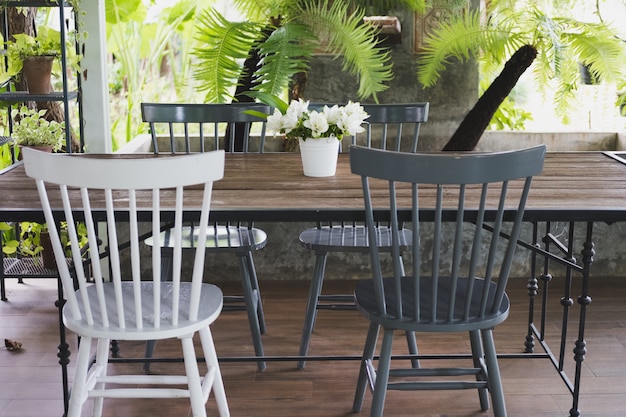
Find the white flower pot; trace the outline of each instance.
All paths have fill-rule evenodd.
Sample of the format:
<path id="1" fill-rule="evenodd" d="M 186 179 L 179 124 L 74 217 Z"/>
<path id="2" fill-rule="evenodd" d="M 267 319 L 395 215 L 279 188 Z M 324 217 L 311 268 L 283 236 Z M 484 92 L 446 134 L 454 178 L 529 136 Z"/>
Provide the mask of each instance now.
<path id="1" fill-rule="evenodd" d="M 339 140 L 333 136 L 328 138 L 309 138 L 306 140 L 299 139 L 299 143 L 304 175 L 312 177 L 323 177 L 335 175 L 339 148 Z"/>

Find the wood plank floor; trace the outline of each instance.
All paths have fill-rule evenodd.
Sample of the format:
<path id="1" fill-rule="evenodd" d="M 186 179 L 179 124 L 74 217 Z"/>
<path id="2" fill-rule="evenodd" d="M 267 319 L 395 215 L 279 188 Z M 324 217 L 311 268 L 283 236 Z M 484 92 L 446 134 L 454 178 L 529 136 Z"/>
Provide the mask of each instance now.
<path id="1" fill-rule="evenodd" d="M 0 332 L 4 338 L 16 339 L 23 343 L 23 350 L 16 352 L 0 349 L 0 417 L 60 416 L 62 412 L 60 367 L 56 356 L 57 338 L 57 315 L 54 305 L 56 289 L 53 280 L 32 280 L 20 284 L 7 280 L 9 301 L 0 303 Z M 297 370 L 294 362 L 270 362 L 266 371 L 258 372 L 254 362 L 223 362 L 222 370 L 232 416 L 277 417 L 343 417 L 355 415 L 369 416 L 369 394 L 360 415 L 351 413 L 352 397 L 359 363 L 354 360 L 337 361 L 310 361 L 304 370 Z M 623 417 L 626 404 L 626 279 L 595 279 L 591 291 L 593 299 L 588 316 L 588 353 L 584 362 L 580 411 L 587 417 Z M 569 415 L 572 398 L 548 359 L 505 359 L 500 360 L 509 417 L 564 417 Z M 263 337 L 267 356 L 297 354 L 308 286 L 308 282 L 261 282 L 269 332 Z M 450 417 L 491 416 L 491 412 L 480 412 L 475 391 L 444 392 L 389 392 L 385 410 L 385 416 Z M 319 315 L 310 350 L 310 355 L 360 355 L 367 322 L 355 311 L 332 312 L 322 311 Z M 253 355 L 245 314 L 241 312 L 223 312 L 212 330 L 220 357 Z M 525 331 L 526 307 L 525 280 L 517 280 L 509 287 L 513 305 L 511 317 L 495 331 L 499 353 L 522 352 Z M 190 415 L 187 399 L 173 400 L 109 400 L 105 402 L 105 416 L 185 416 Z M 418 342 L 422 353 L 452 353 L 455 349 L 468 350 L 464 335 L 442 336 L 420 336 Z M 560 324 L 559 304 L 560 290 L 554 288 L 549 297 L 553 299 L 548 324 L 548 329 L 557 329 Z M 181 356 L 177 343 L 157 344 L 156 356 Z M 144 344 L 123 343 L 122 354 L 126 357 L 141 355 Z M 329 281 L 325 289 L 348 290 L 353 283 Z M 150 372 L 159 373 L 182 365 L 154 363 Z M 141 368 L 139 364 L 114 364 L 112 373 L 125 367 Z M 400 335 L 395 346 L 398 353 L 405 353 L 405 346 Z M 210 416 L 216 416 L 215 403 L 210 399 L 207 408 Z M 69 340 L 75 352 L 76 338 L 70 335 Z M 224 285 L 226 294 L 238 286 Z M 565 355 L 571 363 L 571 346 Z"/>

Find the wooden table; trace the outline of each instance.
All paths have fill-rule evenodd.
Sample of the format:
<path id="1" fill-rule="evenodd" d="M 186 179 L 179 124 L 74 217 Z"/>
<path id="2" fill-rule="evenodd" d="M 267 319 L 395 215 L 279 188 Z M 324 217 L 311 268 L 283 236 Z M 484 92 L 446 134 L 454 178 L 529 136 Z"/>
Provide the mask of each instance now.
<path id="1" fill-rule="evenodd" d="M 312 178 L 303 176 L 298 154 L 269 153 L 265 154 L 227 154 L 224 179 L 215 183 L 210 214 L 217 220 L 294 221 L 314 221 L 320 219 L 351 219 L 362 216 L 363 206 L 361 185 L 358 177 L 350 173 L 348 155 L 340 155 L 336 175 L 332 177 Z M 547 153 L 543 175 L 535 177 L 527 205 L 525 217 L 528 221 L 626 221 L 626 166 L 602 152 Z M 19 165 L 14 168 L 0 174 L 0 221 L 33 220 L 42 220 L 41 208 L 34 182 L 25 175 L 23 167 Z M 121 155 L 116 157 L 134 157 L 131 155 Z"/>
<path id="2" fill-rule="evenodd" d="M 533 224 L 533 236 L 530 242 L 519 242 L 521 246 L 533 251 L 534 256 L 531 275 L 528 281 L 529 295 L 529 328 L 525 344 L 528 355 L 534 355 L 535 340 L 539 341 L 546 353 L 537 355 L 549 358 L 572 393 L 573 401 L 570 416 L 580 416 L 578 408 L 582 364 L 586 350 L 584 338 L 586 309 L 591 302 L 589 293 L 590 269 L 595 253 L 593 242 L 593 223 L 626 221 L 626 165 L 604 152 L 567 152 L 563 153 L 548 153 L 543 174 L 535 177 L 526 208 L 525 220 Z M 227 154 L 224 179 L 214 184 L 211 215 L 214 220 L 245 220 L 287 222 L 294 221 L 339 220 L 360 219 L 363 214 L 362 190 L 359 178 L 350 173 L 348 155 L 340 155 L 335 177 L 311 178 L 303 176 L 299 155 L 286 153 L 262 154 Z M 576 301 L 580 306 L 580 317 L 574 351 L 575 369 L 573 380 L 564 373 L 563 362 L 567 352 L 562 343 L 559 354 L 554 355 L 541 336 L 543 331 L 535 325 L 535 297 L 540 287 L 549 285 L 547 268 L 538 273 L 536 257 L 565 266 L 567 274 L 580 273 L 582 290 Z M 33 181 L 26 177 L 22 165 L 0 173 L 0 221 L 43 221 L 40 204 Z M 581 252 L 581 261 L 575 261 L 573 230 L 579 222 L 585 227 L 585 239 Z M 570 233 L 566 244 L 560 243 L 551 232 L 551 222 L 569 222 Z M 564 319 L 568 316 L 573 301 L 569 289 L 564 289 L 562 304 Z M 567 333 L 566 319 L 561 335 L 564 341 Z M 541 315 L 545 315 L 546 308 L 544 302 L 539 309 Z M 186 213 L 193 219 L 194 213 L 193 207 Z M 137 157 L 137 155 L 114 155 L 113 157 Z M 425 197 L 429 199 L 429 191 L 425 190 Z M 400 206 L 409 207 L 401 201 Z"/>

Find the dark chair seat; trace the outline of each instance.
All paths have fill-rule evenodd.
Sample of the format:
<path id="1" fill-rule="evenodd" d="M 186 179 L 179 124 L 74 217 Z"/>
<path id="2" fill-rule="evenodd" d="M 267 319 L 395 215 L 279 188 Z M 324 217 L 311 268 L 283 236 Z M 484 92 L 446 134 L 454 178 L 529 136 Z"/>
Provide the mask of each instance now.
<path id="1" fill-rule="evenodd" d="M 364 225 L 339 225 L 337 226 L 323 226 L 319 228 L 313 228 L 304 230 L 299 236 L 299 240 L 302 246 L 313 251 L 320 249 L 333 252 L 362 252 L 369 247 L 369 239 L 367 229 Z M 378 226 L 376 229 L 377 245 L 383 250 L 391 248 L 391 230 L 385 226 Z M 400 246 L 404 250 L 409 249 L 412 239 L 412 231 L 408 229 L 402 229 L 400 236 Z"/>
<path id="2" fill-rule="evenodd" d="M 499 308 L 485 315 L 481 308 L 485 281 L 460 277 L 455 281 L 449 277 L 440 277 L 437 281 L 437 289 L 433 293 L 433 281 L 431 277 L 423 276 L 420 283 L 420 298 L 418 304 L 411 295 L 414 290 L 414 282 L 413 277 L 401 277 L 401 291 L 404 296 L 400 298 L 402 305 L 398 306 L 394 278 L 386 278 L 382 280 L 384 288 L 386 307 L 386 314 L 381 314 L 375 295 L 374 280 L 359 281 L 355 288 L 355 298 L 357 309 L 371 321 L 383 327 L 391 326 L 400 330 L 409 330 L 419 332 L 451 332 L 477 330 L 486 326 L 496 326 L 505 320 L 508 316 L 510 304 L 508 297 L 504 296 Z M 498 285 L 494 282 L 490 282 L 486 300 L 487 304 L 492 303 Z M 475 285 L 468 300 L 466 296 L 470 284 Z M 404 312 L 400 321 L 396 314 L 397 310 Z M 432 308 L 436 308 L 436 314 L 433 319 Z M 469 303 L 468 315 L 463 314 Z M 453 306 L 452 314 L 449 314 L 450 306 Z M 437 294 L 437 299 L 433 299 L 432 294 Z M 465 301 L 455 303 L 456 299 Z"/>

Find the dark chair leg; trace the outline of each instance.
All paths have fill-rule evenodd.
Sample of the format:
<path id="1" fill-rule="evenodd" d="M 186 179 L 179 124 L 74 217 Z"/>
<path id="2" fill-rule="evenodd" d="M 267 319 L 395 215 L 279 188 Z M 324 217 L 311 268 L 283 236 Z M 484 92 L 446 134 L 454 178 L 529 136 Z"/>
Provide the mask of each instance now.
<path id="1" fill-rule="evenodd" d="M 479 331 L 470 331 L 470 340 L 472 352 L 473 362 L 473 366 L 476 368 L 481 368 L 481 362 L 484 355 L 483 350 L 482 343 L 482 339 Z M 478 390 L 480 405 L 482 410 L 485 411 L 489 409 L 489 394 L 487 388 L 481 388 Z M 485 379 L 482 374 L 477 374 L 476 379 L 480 381 Z"/>
<path id="2" fill-rule="evenodd" d="M 327 253 L 323 252 L 316 255 L 315 265 L 309 291 L 309 297 L 307 303 L 305 318 L 301 339 L 299 352 L 299 356 L 303 357 L 307 355 L 309 347 L 311 335 L 316 322 L 318 300 L 321 293 L 323 282 L 327 257 Z M 297 365 L 298 369 L 302 369 L 305 367 L 306 361 L 304 360 L 300 360 Z"/>
<path id="3" fill-rule="evenodd" d="M 248 271 L 250 279 L 251 286 L 257 300 L 257 313 L 260 330 L 260 334 L 265 334 L 266 330 L 265 319 L 264 315 L 262 299 L 259 285 L 253 258 L 252 253 L 248 250 L 246 258 Z"/>
<path id="4" fill-rule="evenodd" d="M 370 323 L 367 335 L 362 358 L 358 380 L 353 403 L 353 412 L 359 412 L 361 409 L 365 393 L 370 377 L 368 370 L 368 366 L 370 366 L 373 360 L 376 343 L 378 338 L 379 326 L 374 323 Z"/>
<path id="5" fill-rule="evenodd" d="M 258 293 L 253 292 L 249 268 L 248 268 L 247 253 L 237 255 L 239 264 L 242 287 L 244 300 L 250 328 L 251 334 L 256 356 L 260 357 L 264 356 L 258 312 L 258 304 L 261 300 L 257 298 Z M 266 370 L 266 362 L 263 360 L 258 360 L 257 365 L 259 370 Z"/>

